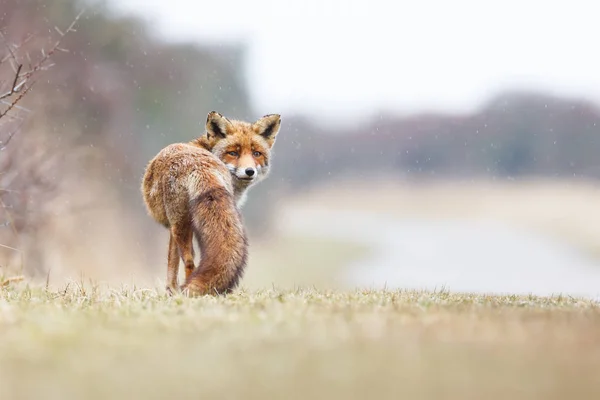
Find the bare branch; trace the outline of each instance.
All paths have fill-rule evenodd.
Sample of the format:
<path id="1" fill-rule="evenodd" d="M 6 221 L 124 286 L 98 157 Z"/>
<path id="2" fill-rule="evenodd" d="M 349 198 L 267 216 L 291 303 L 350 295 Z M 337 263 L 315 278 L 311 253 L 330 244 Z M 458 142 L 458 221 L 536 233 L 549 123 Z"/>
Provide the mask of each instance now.
<path id="1" fill-rule="evenodd" d="M 11 59 L 16 61 L 16 59 L 17 59 L 15 54 L 11 48 L 9 43 L 6 40 L 3 34 L 0 31 L 0 37 L 5 43 L 5 45 L 7 49 L 8 54 L 1 60 L 0 59 L 0 64 L 7 61 L 7 60 Z"/>
<path id="2" fill-rule="evenodd" d="M 1 119 L 9 113 L 23 98 L 31 89 L 33 87 L 33 83 L 32 83 L 23 90 L 19 90 L 18 94 L 20 94 L 12 101 L 4 112 L 0 111 L 0 119 Z"/>
<path id="3" fill-rule="evenodd" d="M 59 155 L 50 155 L 40 146 L 31 146 L 26 137 L 24 142 L 15 139 L 25 118 L 22 114 L 30 111 L 19 104 L 36 84 L 39 75 L 55 65 L 51 60 L 56 52 L 68 52 L 61 44 L 67 34 L 75 31 L 74 27 L 83 14 L 82 10 L 65 31 L 55 27 L 59 37 L 50 48 L 36 50 L 26 45 L 34 36 L 30 35 L 22 42 L 18 44 L 10 43 L 1 31 L 0 40 L 4 42 L 5 53 L 0 53 L 0 152 L 0 214 L 2 218 L 0 226 L 6 226 L 6 230 L 10 237 L 3 237 L 0 248 L 17 251 L 21 259 L 21 269 L 23 265 L 23 256 L 19 249 L 25 245 L 24 238 L 48 221 L 51 216 L 50 208 L 32 204 L 32 200 L 43 196 L 45 202 L 53 199 L 59 189 L 60 181 L 53 179 L 52 175 L 60 165 Z M 0 286 L 19 279 L 0 280 Z"/>
<path id="4" fill-rule="evenodd" d="M 23 66 L 22 64 L 18 64 L 17 69 L 15 73 L 14 79 L 12 84 L 11 87 L 10 91 L 2 95 L 0 95 L 0 100 L 1 100 L 8 97 L 12 95 L 16 92 L 17 83 L 19 78 L 19 75 Z M 0 114 L 1 118 L 2 114 Z"/>
<path id="5" fill-rule="evenodd" d="M 63 39 L 68 33 L 72 32 L 75 25 L 83 14 L 85 10 L 82 10 L 76 17 L 68 28 L 56 42 L 52 48 L 46 53 L 42 48 L 43 55 L 42 59 L 32 68 L 21 76 L 25 81 L 41 68 L 46 61 L 52 56 L 59 47 Z"/>
<path id="6" fill-rule="evenodd" d="M 7 135 L 7 139 L 4 140 L 0 142 L 0 151 L 4 150 L 21 127 L 23 123 L 22 121 L 21 124 L 20 124 Z M 8 189 L 4 189 L 0 188 L 0 191 L 9 191 Z"/>
<path id="7" fill-rule="evenodd" d="M 62 32 L 58 27 L 54 27 L 60 35 L 60 37 L 49 51 L 41 50 L 42 54 L 41 59 L 26 71 L 22 73 L 23 67 L 23 63 L 19 62 L 17 56 L 6 41 L 5 37 L 0 32 L 0 37 L 5 41 L 8 54 L 3 59 L 3 61 L 11 61 L 11 65 L 16 65 L 16 69 L 12 83 L 9 90 L 5 93 L 0 95 L 0 100 L 5 99 L 18 94 L 10 103 L 4 111 L 0 111 L 0 119 L 5 116 L 23 99 L 24 95 L 31 89 L 32 85 L 28 84 L 32 76 L 39 71 L 45 71 L 54 64 L 47 66 L 45 64 L 56 51 L 67 52 L 69 50 L 60 47 L 61 42 L 68 33 L 75 31 L 74 27 L 85 11 L 83 9 L 74 19 L 65 32 Z M 31 64 L 29 53 L 26 53 L 26 57 Z M 31 35 L 25 40 L 30 40 Z"/>

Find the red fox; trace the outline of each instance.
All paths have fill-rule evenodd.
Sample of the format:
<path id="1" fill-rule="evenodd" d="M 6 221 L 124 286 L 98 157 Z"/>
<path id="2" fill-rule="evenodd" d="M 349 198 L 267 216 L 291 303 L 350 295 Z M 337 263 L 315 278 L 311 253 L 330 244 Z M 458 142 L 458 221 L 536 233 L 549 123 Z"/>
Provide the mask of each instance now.
<path id="1" fill-rule="evenodd" d="M 167 261 L 167 290 L 171 293 L 178 290 L 178 274 L 180 257 L 185 266 L 185 282 L 180 289 L 191 295 L 224 294 L 236 288 L 247 264 L 248 252 L 248 239 L 239 209 L 245 201 L 248 188 L 267 177 L 270 167 L 270 154 L 281 125 L 281 117 L 277 114 L 266 115 L 253 123 L 228 119 L 213 110 L 208 114 L 205 134 L 190 142 L 172 144 L 162 149 L 148 164 L 145 171 L 141 188 L 146 209 L 151 217 L 170 231 L 169 247 Z M 193 238 L 194 234 L 201 252 L 201 260 L 198 268 L 194 269 Z"/>

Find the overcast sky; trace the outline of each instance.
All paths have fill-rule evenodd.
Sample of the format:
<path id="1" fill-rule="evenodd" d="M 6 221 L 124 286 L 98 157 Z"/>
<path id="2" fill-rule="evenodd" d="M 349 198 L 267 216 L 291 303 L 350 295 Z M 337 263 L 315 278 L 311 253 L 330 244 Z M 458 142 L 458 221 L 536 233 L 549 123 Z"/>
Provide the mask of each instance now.
<path id="1" fill-rule="evenodd" d="M 553 93 L 584 96 L 600 103 L 600 2 L 577 0 L 412 0 L 218 0 L 113 0 L 121 10 L 133 11 L 152 19 L 162 35 L 169 39 L 220 43 L 243 40 L 250 48 L 246 74 L 251 78 L 249 88 L 258 113 L 281 112 L 319 113 L 334 120 L 351 121 L 382 109 L 394 112 L 416 112 L 425 110 L 468 111 L 502 88 L 537 88 Z"/>

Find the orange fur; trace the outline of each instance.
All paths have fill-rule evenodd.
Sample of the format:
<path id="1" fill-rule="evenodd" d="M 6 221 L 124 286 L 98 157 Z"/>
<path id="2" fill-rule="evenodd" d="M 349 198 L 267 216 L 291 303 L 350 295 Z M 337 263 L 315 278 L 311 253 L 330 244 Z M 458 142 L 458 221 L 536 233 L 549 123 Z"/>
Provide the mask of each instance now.
<path id="1" fill-rule="evenodd" d="M 146 208 L 151 217 L 170 231 L 167 267 L 167 288 L 170 292 L 178 290 L 178 271 L 180 257 L 185 265 L 186 279 L 182 289 L 193 295 L 227 293 L 237 286 L 247 264 L 248 250 L 248 240 L 239 209 L 243 203 L 248 187 L 265 178 L 269 171 L 270 150 L 274 143 L 281 121 L 279 115 L 268 115 L 251 124 L 243 121 L 230 121 L 216 112 L 210 112 L 207 118 L 205 134 L 192 142 L 171 144 L 160 151 L 149 163 L 145 171 L 141 189 Z M 201 259 L 198 269 L 194 268 L 193 238 L 195 234 L 201 253 Z"/>
<path id="2" fill-rule="evenodd" d="M 265 115 L 252 124 L 244 121 L 230 120 L 213 111 L 207 116 L 206 133 L 191 143 L 209 150 L 223 162 L 231 172 L 236 202 L 239 208 L 243 205 L 246 199 L 248 189 L 266 178 L 270 172 L 271 150 L 274 144 L 281 125 L 280 115 L 276 114 Z M 255 174 L 249 178 L 244 172 L 249 168 L 255 169 Z"/>

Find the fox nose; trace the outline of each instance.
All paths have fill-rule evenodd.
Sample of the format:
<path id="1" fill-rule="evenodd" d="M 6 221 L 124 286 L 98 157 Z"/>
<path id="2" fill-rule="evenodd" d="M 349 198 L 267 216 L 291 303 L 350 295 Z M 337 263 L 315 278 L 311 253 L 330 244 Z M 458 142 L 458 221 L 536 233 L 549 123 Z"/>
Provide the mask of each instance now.
<path id="1" fill-rule="evenodd" d="M 246 175 L 250 177 L 254 175 L 255 171 L 253 168 L 247 168 L 245 171 Z"/>

